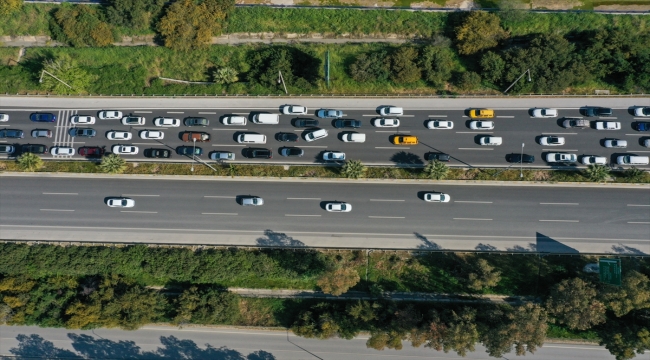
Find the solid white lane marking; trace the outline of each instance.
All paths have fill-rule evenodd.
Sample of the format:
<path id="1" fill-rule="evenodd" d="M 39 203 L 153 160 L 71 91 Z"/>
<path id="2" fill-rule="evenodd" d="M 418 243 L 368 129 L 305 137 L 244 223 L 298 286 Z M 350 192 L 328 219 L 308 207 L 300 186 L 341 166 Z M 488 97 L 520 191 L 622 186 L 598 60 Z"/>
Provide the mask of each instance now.
<path id="1" fill-rule="evenodd" d="M 578 203 L 540 203 L 540 205 L 576 205 L 576 206 L 580 204 Z"/>
<path id="2" fill-rule="evenodd" d="M 152 113 L 152 111 L 134 111 L 134 113 Z"/>
<path id="3" fill-rule="evenodd" d="M 456 203 L 478 203 L 487 204 L 491 204 L 494 202 L 482 201 L 453 201 Z"/>
<path id="4" fill-rule="evenodd" d="M 375 149 L 410 149 L 410 147 L 375 147 Z"/>
<path id="5" fill-rule="evenodd" d="M 640 207 L 650 207 L 650 205 L 640 204 L 627 204 L 627 206 Z"/>
<path id="6" fill-rule="evenodd" d="M 171 111 L 166 112 L 169 114 L 182 114 L 185 112 L 179 112 Z"/>
<path id="7" fill-rule="evenodd" d="M 403 219 L 406 217 L 399 217 L 383 216 L 368 216 L 369 218 L 384 219 Z"/>
<path id="8" fill-rule="evenodd" d="M 321 200 L 321 198 L 287 198 L 287 200 Z"/>
<path id="9" fill-rule="evenodd" d="M 634 134 L 626 134 L 624 135 L 631 136 L 643 136 L 646 134 L 640 133 L 636 133 Z"/>
<path id="10" fill-rule="evenodd" d="M 319 217 L 322 215 L 314 215 L 296 214 L 285 214 L 286 217 Z"/>
<path id="11" fill-rule="evenodd" d="M 496 118 L 513 118 L 516 116 L 496 116 Z"/>
<path id="12" fill-rule="evenodd" d="M 236 216 L 239 214 L 237 213 L 202 213 L 202 215 L 221 215 Z"/>
<path id="13" fill-rule="evenodd" d="M 46 192 L 41 193 L 44 195 L 78 195 L 78 193 L 60 193 Z"/>
<path id="14" fill-rule="evenodd" d="M 237 197 L 235 196 L 204 196 L 204 198 L 225 198 L 234 199 Z"/>
<path id="15" fill-rule="evenodd" d="M 198 112 L 198 114 L 216 114 L 216 112 Z"/>
<path id="16" fill-rule="evenodd" d="M 157 195 L 141 194 L 123 194 L 120 196 L 127 197 L 125 196 L 142 197 L 158 197 L 161 195 Z"/>
<path id="17" fill-rule="evenodd" d="M 494 150 L 494 148 L 457 148 L 460 150 L 474 150 L 485 151 Z"/>
<path id="18" fill-rule="evenodd" d="M 484 221 L 491 221 L 494 219 L 490 219 L 474 218 L 452 218 L 455 220 L 467 220 Z"/>
<path id="19" fill-rule="evenodd" d="M 370 201 L 385 202 L 403 202 L 406 200 L 392 199 L 370 199 Z"/>
<path id="20" fill-rule="evenodd" d="M 627 222 L 630 224 L 650 224 L 650 222 Z"/>
<path id="21" fill-rule="evenodd" d="M 40 211 L 50 211 L 67 212 L 73 212 L 76 210 L 59 209 L 40 209 Z"/>
<path id="22" fill-rule="evenodd" d="M 212 144 L 213 148 L 214 146 L 227 147 L 225 146 L 234 147 L 244 147 L 247 145 L 242 145 L 226 144 Z"/>
<path id="23" fill-rule="evenodd" d="M 538 220 L 541 222 L 576 222 L 576 223 L 580 221 L 578 220 Z"/>
<path id="24" fill-rule="evenodd" d="M 434 118 L 443 117 L 448 117 L 448 115 L 428 115 L 428 117 Z"/>
<path id="25" fill-rule="evenodd" d="M 155 214 L 158 212 L 144 211 L 132 211 L 124 210 L 119 212 L 126 213 L 144 213 Z"/>

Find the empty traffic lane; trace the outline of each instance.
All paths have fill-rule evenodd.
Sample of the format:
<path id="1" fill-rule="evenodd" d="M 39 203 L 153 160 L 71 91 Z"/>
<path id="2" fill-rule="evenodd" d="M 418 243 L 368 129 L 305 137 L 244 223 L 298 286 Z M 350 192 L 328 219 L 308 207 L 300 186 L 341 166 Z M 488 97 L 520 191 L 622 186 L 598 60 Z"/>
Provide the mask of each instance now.
<path id="1" fill-rule="evenodd" d="M 567 252 L 630 253 L 650 253 L 650 194 L 647 188 L 616 188 L 488 186 L 296 181 L 263 181 L 126 179 L 2 176 L 0 219 L 2 238 L 10 239 L 114 241 L 228 244 L 233 245 L 272 245 L 385 248 L 478 249 Z M 132 208 L 110 208 L 104 204 L 107 197 L 133 198 L 137 204 Z M 351 213 L 332 213 L 325 211 L 325 204 L 332 201 L 344 201 L 354 206 Z M 238 196 L 258 195 L 266 201 L 262 207 L 244 207 L 238 204 Z M 449 203 L 430 203 L 422 200 L 425 192 L 441 192 L 451 196 Z"/>

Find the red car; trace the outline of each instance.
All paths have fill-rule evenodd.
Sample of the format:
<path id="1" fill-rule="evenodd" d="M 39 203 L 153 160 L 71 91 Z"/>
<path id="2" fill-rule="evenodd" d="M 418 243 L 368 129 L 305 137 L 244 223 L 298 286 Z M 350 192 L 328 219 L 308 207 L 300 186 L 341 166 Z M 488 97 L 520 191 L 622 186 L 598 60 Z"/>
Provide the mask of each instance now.
<path id="1" fill-rule="evenodd" d="M 78 154 L 82 156 L 89 157 L 99 157 L 103 156 L 104 152 L 104 149 L 100 147 L 84 146 L 85 147 L 80 147 L 78 150 Z"/>

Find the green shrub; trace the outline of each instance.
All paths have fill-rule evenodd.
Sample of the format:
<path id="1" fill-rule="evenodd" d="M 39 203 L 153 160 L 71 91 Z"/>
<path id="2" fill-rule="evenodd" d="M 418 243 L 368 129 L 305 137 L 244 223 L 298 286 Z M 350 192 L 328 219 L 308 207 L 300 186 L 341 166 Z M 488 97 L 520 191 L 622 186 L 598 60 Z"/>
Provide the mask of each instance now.
<path id="1" fill-rule="evenodd" d="M 107 0 L 105 10 L 106 17 L 108 22 L 117 26 L 121 26 L 139 31 L 145 31 L 150 29 L 154 20 L 159 18 L 166 0 Z"/>
<path id="2" fill-rule="evenodd" d="M 101 164 L 99 165 L 103 172 L 114 174 L 119 174 L 124 172 L 127 167 L 126 162 L 123 158 L 116 154 L 109 154 L 103 158 Z"/>
<path id="3" fill-rule="evenodd" d="M 342 169 L 343 174 L 348 178 L 356 179 L 363 176 L 366 170 L 366 168 L 360 160 L 347 160 L 343 166 Z"/>
<path id="4" fill-rule="evenodd" d="M 456 44 L 460 55 L 471 55 L 486 49 L 494 48 L 502 41 L 509 37 L 509 33 L 501 27 L 499 17 L 495 14 L 482 11 L 473 11 L 465 18 L 461 25 L 455 29 L 456 39 Z"/>
<path id="5" fill-rule="evenodd" d="M 43 167 L 43 161 L 38 155 L 31 153 L 25 153 L 21 155 L 16 159 L 19 167 L 23 170 L 32 172 L 37 170 Z"/>
<path id="6" fill-rule="evenodd" d="M 221 67 L 213 72 L 213 78 L 216 83 L 221 84 L 228 84 L 236 82 L 239 80 L 237 71 L 235 69 L 228 67 Z"/>
<path id="7" fill-rule="evenodd" d="M 6 16 L 11 14 L 21 8 L 23 4 L 23 0 L 0 0 L 0 16 Z"/>
<path id="8" fill-rule="evenodd" d="M 322 72 L 321 68 L 322 61 L 307 49 L 285 46 L 271 46 L 251 53 L 249 62 L 250 66 L 250 70 L 248 73 L 248 80 L 269 88 L 283 89 L 282 84 L 278 83 L 280 71 L 288 89 L 308 89 L 314 86 L 320 77 Z"/>
<path id="9" fill-rule="evenodd" d="M 64 54 L 52 59 L 45 59 L 42 65 L 43 69 L 48 72 L 42 74 L 43 80 L 41 86 L 51 92 L 58 94 L 72 94 L 85 93 L 92 84 L 95 77 L 80 67 L 76 61 L 66 54 Z"/>
<path id="10" fill-rule="evenodd" d="M 469 91 L 477 89 L 481 84 L 481 76 L 476 73 L 471 71 L 467 71 L 460 74 L 456 82 L 457 87 L 464 91 Z"/>
<path id="11" fill-rule="evenodd" d="M 406 84 L 415 82 L 421 80 L 421 72 L 417 65 L 419 54 L 419 52 L 417 48 L 410 46 L 402 46 L 394 51 L 390 58 L 391 64 L 391 80 L 398 84 Z"/>
<path id="12" fill-rule="evenodd" d="M 425 167 L 423 171 L 425 175 L 429 178 L 437 180 L 442 180 L 448 175 L 449 169 L 447 165 L 437 160 L 433 161 L 429 161 Z"/>
<path id="13" fill-rule="evenodd" d="M 601 182 L 607 179 L 609 175 L 609 168 L 603 165 L 593 164 L 588 166 L 588 167 L 585 171 L 586 176 L 590 181 L 597 182 Z"/>
<path id="14" fill-rule="evenodd" d="M 440 46 L 427 46 L 421 51 L 420 66 L 423 72 L 425 80 L 435 87 L 444 87 L 445 83 L 451 79 L 452 71 L 455 67 L 453 51 L 449 48 Z"/>
<path id="15" fill-rule="evenodd" d="M 381 81 L 386 81 L 390 74 L 390 60 L 387 51 L 377 51 L 375 52 L 359 54 L 353 63 L 349 67 L 348 71 L 353 80 L 360 82 Z"/>
<path id="16" fill-rule="evenodd" d="M 101 20 L 102 16 L 97 7 L 93 5 L 71 5 L 66 3 L 57 8 L 53 13 L 53 17 L 50 21 L 50 27 L 54 39 L 78 47 L 88 46 L 99 47 L 107 46 L 119 39 L 118 35 L 114 27 Z"/>

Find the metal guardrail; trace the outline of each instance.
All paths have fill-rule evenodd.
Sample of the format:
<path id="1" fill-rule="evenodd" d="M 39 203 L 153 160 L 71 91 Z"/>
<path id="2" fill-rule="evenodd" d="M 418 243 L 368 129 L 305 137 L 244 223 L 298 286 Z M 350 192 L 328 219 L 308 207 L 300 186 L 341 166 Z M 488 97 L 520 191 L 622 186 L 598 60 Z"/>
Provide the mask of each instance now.
<path id="1" fill-rule="evenodd" d="M 323 251 L 327 252 L 350 251 L 395 252 L 393 253 L 404 252 L 415 255 L 434 253 L 466 253 L 470 254 L 483 253 L 489 253 L 497 255 L 516 255 L 547 256 L 551 255 L 566 256 L 591 256 L 611 257 L 646 258 L 650 256 L 646 254 L 616 253 L 582 253 L 577 254 L 573 252 L 566 253 L 556 252 L 518 251 L 505 251 L 497 250 L 493 251 L 483 250 L 467 250 L 433 249 L 426 248 L 414 249 L 392 248 L 370 248 L 348 247 L 298 246 L 246 245 L 204 244 L 182 243 L 157 243 L 135 242 L 85 242 L 81 241 L 37 240 L 0 239 L 0 243 L 12 243 L 32 245 L 86 246 L 125 247 L 123 246 L 144 245 L 149 247 L 168 248 L 190 248 L 194 250 L 217 249 L 230 249 L 235 248 L 253 250 L 289 249 L 295 251 Z"/>
<path id="2" fill-rule="evenodd" d="M 9 93 L 5 92 L 4 96 L 51 97 L 86 97 L 90 98 L 95 97 L 139 97 L 182 98 L 189 97 L 212 98 L 246 97 L 259 98 L 293 98 L 297 97 L 306 98 L 316 98 L 321 97 L 334 98 L 339 97 L 344 98 L 349 97 L 372 98 L 508 98 L 559 97 L 573 98 L 596 97 L 650 97 L 650 94 L 641 93 L 637 94 L 630 93 L 628 94 L 557 94 L 553 93 L 547 94 L 540 93 L 518 94 L 510 94 L 506 95 L 500 94 L 429 94 L 422 93 L 412 94 L 397 94 L 393 93 L 387 94 L 71 94 L 67 95 L 61 94 L 39 93 Z"/>

